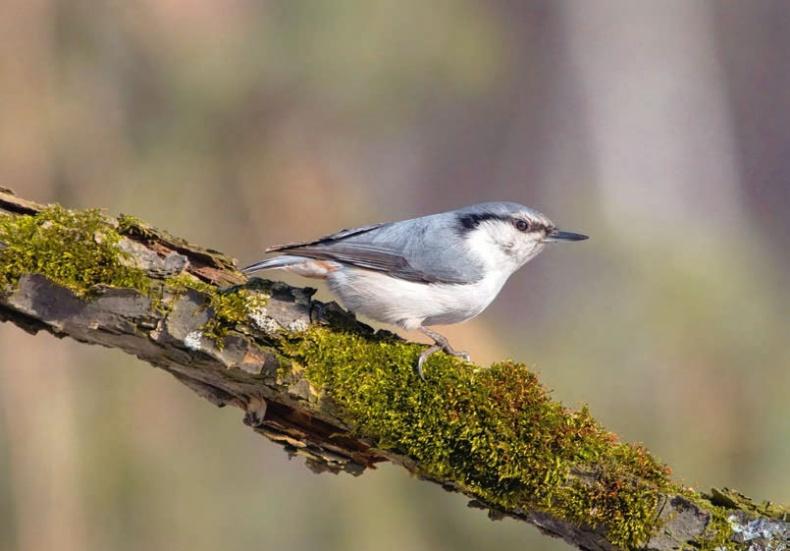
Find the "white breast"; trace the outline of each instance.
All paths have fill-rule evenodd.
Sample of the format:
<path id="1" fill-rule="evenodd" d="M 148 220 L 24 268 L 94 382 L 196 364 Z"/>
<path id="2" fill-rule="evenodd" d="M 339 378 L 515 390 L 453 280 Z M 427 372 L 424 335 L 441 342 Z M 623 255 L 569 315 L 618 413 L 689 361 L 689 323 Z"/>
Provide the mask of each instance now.
<path id="1" fill-rule="evenodd" d="M 498 294 L 511 272 L 494 271 L 478 282 L 466 285 L 442 284 L 424 284 L 391 277 L 384 273 L 345 267 L 328 275 L 327 280 L 331 290 L 349 310 L 381 322 L 395 324 L 407 329 L 415 329 L 422 325 L 436 325 L 457 323 L 473 318 L 484 310 Z"/>

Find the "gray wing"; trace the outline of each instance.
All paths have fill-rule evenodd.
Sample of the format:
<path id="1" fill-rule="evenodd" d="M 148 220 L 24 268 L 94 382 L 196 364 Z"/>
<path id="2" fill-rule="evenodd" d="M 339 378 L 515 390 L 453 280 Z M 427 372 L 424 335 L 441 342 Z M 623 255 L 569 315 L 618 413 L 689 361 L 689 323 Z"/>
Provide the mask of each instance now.
<path id="1" fill-rule="evenodd" d="M 352 229 L 347 229 L 311 242 L 297 243 L 271 248 L 266 252 L 285 252 L 289 254 L 324 260 L 332 260 L 355 267 L 384 272 L 391 276 L 410 281 L 425 283 L 469 284 L 479 280 L 482 276 L 482 267 L 466 253 L 463 236 L 458 232 L 456 216 L 446 213 L 401 222 L 378 224 Z"/>

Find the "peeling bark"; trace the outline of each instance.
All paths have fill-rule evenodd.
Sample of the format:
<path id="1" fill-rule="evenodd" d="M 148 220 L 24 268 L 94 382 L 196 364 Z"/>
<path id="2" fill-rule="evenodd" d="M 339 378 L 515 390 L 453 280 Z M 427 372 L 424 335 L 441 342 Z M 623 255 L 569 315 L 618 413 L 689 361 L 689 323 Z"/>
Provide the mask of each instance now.
<path id="1" fill-rule="evenodd" d="M 313 290 L 292 287 L 281 283 L 256 280 L 244 286 L 268 294 L 268 305 L 248 324 L 230 331 L 217 342 L 202 332 L 211 315 L 207 295 L 191 288 L 179 293 L 163 286 L 161 295 L 154 298 L 134 289 L 96 287 L 87 299 L 37 273 L 23 274 L 14 287 L 0 293 L 0 318 L 34 334 L 41 331 L 87 343 L 120 349 L 172 374 L 177 380 L 217 406 L 233 405 L 244 411 L 244 423 L 284 448 L 288 454 L 302 456 L 312 471 L 346 472 L 357 475 L 381 462 L 390 461 L 453 492 L 463 493 L 472 498 L 470 506 L 488 510 L 492 519 L 508 516 L 537 525 L 544 533 L 561 538 L 582 549 L 617 549 L 607 535 L 607 526 L 572 522 L 545 512 L 518 507 L 503 510 L 455 482 L 426 474 L 417 461 L 396 451 L 377 449 L 373 441 L 346 424 L 336 404 L 316 390 L 292 362 L 287 350 L 280 345 L 278 334 L 284 330 L 302 330 L 318 323 L 371 336 L 374 330 L 360 323 L 333 303 L 324 305 L 322 320 L 311 320 Z M 658 527 L 641 549 L 659 551 L 684 548 L 707 548 L 714 540 L 710 532 L 717 519 L 729 527 L 726 540 L 716 544 L 735 549 L 787 550 L 790 531 L 786 509 L 766 505 L 758 506 L 736 492 L 716 489 L 710 496 L 669 493 L 660 495 L 655 513 Z M 185 271 L 204 282 L 224 286 L 245 282 L 231 259 L 215 251 L 201 248 L 132 219 L 122 217 L 116 224 L 124 229 L 119 249 L 125 252 L 125 260 L 155 280 Z M 0 217 L 34 215 L 44 208 L 0 188 Z"/>

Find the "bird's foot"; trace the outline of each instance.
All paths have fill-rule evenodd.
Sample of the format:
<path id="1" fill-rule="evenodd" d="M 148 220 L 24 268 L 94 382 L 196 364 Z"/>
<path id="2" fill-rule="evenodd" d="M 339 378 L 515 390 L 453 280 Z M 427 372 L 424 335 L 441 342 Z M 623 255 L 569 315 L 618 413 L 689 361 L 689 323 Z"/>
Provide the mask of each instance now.
<path id="1" fill-rule="evenodd" d="M 448 342 L 443 345 L 435 344 L 426 349 L 420 354 L 417 365 L 417 371 L 421 379 L 425 381 L 424 370 L 424 364 L 431 355 L 441 350 L 442 351 L 449 355 L 460 358 L 467 362 L 471 361 L 471 356 L 466 352 L 462 351 L 458 351 L 451 347 Z"/>
<path id="2" fill-rule="evenodd" d="M 437 351 L 441 350 L 450 355 L 461 358 L 467 362 L 471 359 L 468 353 L 460 351 L 456 351 L 445 337 L 438 333 L 424 326 L 419 328 L 422 333 L 434 340 L 435 344 L 431 346 L 422 352 L 418 360 L 417 371 L 420 376 L 424 381 L 424 375 L 423 366 L 428 357 Z"/>

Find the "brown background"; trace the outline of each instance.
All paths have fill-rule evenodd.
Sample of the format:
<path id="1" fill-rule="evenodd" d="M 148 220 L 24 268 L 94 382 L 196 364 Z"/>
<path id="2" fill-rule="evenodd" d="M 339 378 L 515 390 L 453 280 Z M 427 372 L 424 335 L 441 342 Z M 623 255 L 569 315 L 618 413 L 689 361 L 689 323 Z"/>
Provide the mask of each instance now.
<path id="1" fill-rule="evenodd" d="M 32 199 L 134 214 L 175 233 L 251 262 L 268 245 L 316 236 L 346 226 L 409 217 L 484 200 L 514 200 L 541 209 L 563 227 L 592 235 L 586 243 L 551 249 L 512 278 L 498 300 L 478 320 L 448 329 L 449 337 L 481 362 L 510 357 L 530 362 L 560 400 L 574 407 L 586 402 L 604 423 L 627 438 L 644 442 L 690 486 L 734 485 L 755 496 L 790 502 L 790 353 L 787 345 L 790 278 L 790 4 L 780 1 L 416 1 L 145 0 L 138 2 L 71 0 L 4 0 L 0 5 L 0 184 Z M 245 429 L 236 410 L 216 410 L 164 374 L 116 351 L 89 348 L 1 326 L 0 331 L 0 548 L 13 550 L 250 549 L 334 550 L 561 549 L 565 547 L 512 520 L 495 524 L 454 497 L 387 466 L 358 478 L 313 475 L 279 449 Z"/>

